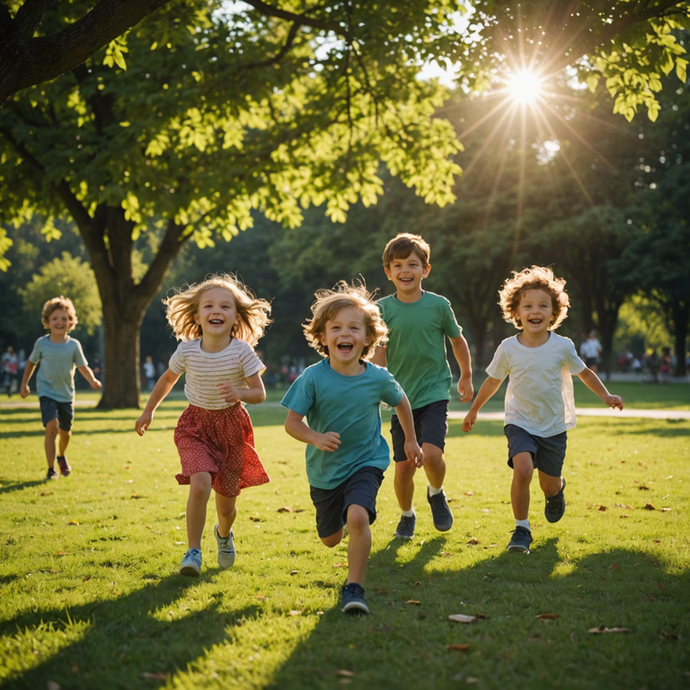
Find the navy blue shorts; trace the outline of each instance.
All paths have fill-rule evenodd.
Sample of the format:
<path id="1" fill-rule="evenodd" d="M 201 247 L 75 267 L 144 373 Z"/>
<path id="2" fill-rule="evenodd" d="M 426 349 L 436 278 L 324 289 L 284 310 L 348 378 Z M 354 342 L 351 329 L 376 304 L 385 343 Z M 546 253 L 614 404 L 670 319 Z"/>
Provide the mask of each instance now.
<path id="1" fill-rule="evenodd" d="M 320 538 L 326 538 L 338 532 L 347 522 L 347 511 L 350 505 L 356 505 L 364 507 L 369 512 L 369 525 L 376 520 L 376 500 L 377 494 L 384 477 L 383 471 L 379 468 L 367 466 L 360 469 L 338 486 L 333 489 L 320 489 L 310 485 L 310 494 L 316 510 L 316 517 L 317 531 Z"/>
<path id="2" fill-rule="evenodd" d="M 59 428 L 66 432 L 71 430 L 74 417 L 73 402 L 60 402 L 48 397 L 43 396 L 39 398 L 42 417 L 42 422 L 45 427 L 52 419 L 58 419 Z"/>
<path id="3" fill-rule="evenodd" d="M 532 457 L 533 465 L 547 475 L 560 478 L 566 453 L 567 439 L 567 433 L 563 432 L 554 436 L 546 438 L 536 436 L 515 425 L 509 424 L 504 427 L 504 432 L 508 440 L 509 456 L 508 465 L 513 468 L 513 457 L 522 452 L 529 452 Z"/>
<path id="4" fill-rule="evenodd" d="M 412 410 L 414 421 L 416 437 L 420 447 L 425 443 L 429 443 L 443 450 L 448 429 L 447 419 L 448 415 L 448 400 L 434 402 L 416 409 Z M 391 433 L 393 445 L 393 453 L 395 462 L 407 461 L 404 447 L 405 437 L 397 415 L 391 415 Z"/>

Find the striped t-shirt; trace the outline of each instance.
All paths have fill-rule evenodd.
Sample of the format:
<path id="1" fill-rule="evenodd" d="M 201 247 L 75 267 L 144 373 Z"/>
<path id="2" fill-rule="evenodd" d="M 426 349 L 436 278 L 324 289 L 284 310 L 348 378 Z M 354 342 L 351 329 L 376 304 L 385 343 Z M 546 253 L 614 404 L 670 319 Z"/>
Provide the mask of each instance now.
<path id="1" fill-rule="evenodd" d="M 203 352 L 201 348 L 201 339 L 180 342 L 169 362 L 169 369 L 178 376 L 186 372 L 185 394 L 190 404 L 210 410 L 224 409 L 230 406 L 221 396 L 217 387 L 217 383 L 230 382 L 235 388 L 248 389 L 246 379 L 266 368 L 249 344 L 241 340 L 234 338 L 224 350 L 214 353 Z"/>

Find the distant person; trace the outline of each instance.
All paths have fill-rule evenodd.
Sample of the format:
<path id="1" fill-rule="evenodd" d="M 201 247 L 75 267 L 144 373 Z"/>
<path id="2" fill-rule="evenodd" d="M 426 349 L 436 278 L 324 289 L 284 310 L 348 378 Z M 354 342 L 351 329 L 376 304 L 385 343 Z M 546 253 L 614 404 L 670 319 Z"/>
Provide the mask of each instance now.
<path id="1" fill-rule="evenodd" d="M 266 396 L 261 374 L 265 367 L 253 350 L 269 322 L 270 305 L 265 300 L 256 298 L 238 279 L 225 274 L 217 274 L 198 284 L 194 284 L 164 300 L 167 318 L 176 338 L 181 341 L 170 359 L 168 368 L 158 380 L 141 415 L 135 422 L 135 430 L 142 437 L 151 424 L 156 409 L 170 392 L 182 373 L 186 373 L 185 393 L 190 403 L 179 418 L 174 435 L 181 462 L 181 472 L 175 476 L 179 484 L 190 486 L 186 512 L 188 547 L 179 569 L 181 576 L 199 576 L 202 564 L 201 544 L 210 492 L 214 491 L 218 521 L 214 528 L 219 566 L 223 569 L 233 567 L 236 557 L 233 527 L 237 513 L 236 500 L 242 489 L 267 483 L 269 478 L 256 452 L 251 421 L 243 403 L 260 404 Z"/>
<path id="2" fill-rule="evenodd" d="M 598 372 L 600 364 L 600 357 L 602 349 L 601 343 L 597 340 L 595 330 L 591 330 L 588 335 L 581 345 L 580 350 L 580 354 L 586 366 L 590 368 L 594 373 Z"/>
<path id="3" fill-rule="evenodd" d="M 380 402 L 385 402 L 397 411 L 404 435 L 404 451 L 409 462 L 421 466 L 423 454 L 416 440 L 411 409 L 403 390 L 388 371 L 366 361 L 385 336 L 387 330 L 378 310 L 364 286 L 352 287 L 343 281 L 333 290 L 320 290 L 312 307 L 313 317 L 303 327 L 308 343 L 324 357 L 322 361 L 305 369 L 283 398 L 282 404 L 289 409 L 284 427 L 288 434 L 307 445 L 306 464 L 311 496 L 316 510 L 317 533 L 326 547 L 335 547 L 342 541 L 345 526 L 348 532 L 348 577 L 341 591 L 341 609 L 344 613 L 369 614 L 363 584 L 372 541 L 370 526 L 376 519 L 376 497 L 390 460 L 389 448 L 381 432 Z"/>
<path id="4" fill-rule="evenodd" d="M 446 353 L 446 337 L 462 372 L 457 387 L 461 402 L 470 402 L 473 396 L 471 357 L 468 345 L 448 300 L 444 297 L 424 290 L 421 283 L 431 270 L 429 246 L 421 236 L 402 232 L 389 241 L 382 254 L 385 273 L 396 289 L 395 294 L 380 299 L 377 304 L 389 331 L 387 346 L 378 348 L 371 362 L 387 368 L 400 384 L 408 397 L 413 410 L 417 438 L 424 452 L 424 471 L 427 479 L 426 498 L 430 506 L 434 527 L 440 531 L 447 531 L 453 526 L 453 517 L 443 488 L 446 472 L 444 453 L 452 376 Z M 413 539 L 417 519 L 413 504 L 416 466 L 408 461 L 404 450 L 404 439 L 397 416 L 393 414 L 391 421 L 395 466 L 394 487 L 401 514 L 394 536 L 405 539 Z"/>
<path id="5" fill-rule="evenodd" d="M 595 372 L 586 366 L 578 356 L 572 341 L 553 332 L 566 317 L 570 304 L 563 279 L 556 278 L 550 268 L 531 266 L 507 279 L 499 293 L 504 319 L 513 323 L 521 333 L 502 341 L 486 371 L 488 375 L 463 422 L 463 431 L 469 432 L 475 424 L 479 410 L 497 391 L 507 375 L 509 379 L 506 393 L 504 431 L 508 441 L 509 456 L 508 464 L 513 470 L 511 499 L 516 528 L 506 550 L 529 554 L 532 537 L 529 519 L 530 487 L 535 467 L 538 471 L 540 486 L 545 495 L 545 518 L 552 523 L 559 521 L 565 512 L 564 490 L 567 485 L 562 473 L 567 441 L 566 431 L 575 426 L 576 420 L 572 376 L 576 375 L 610 407 L 623 410 L 623 401 L 620 396 L 610 394 Z"/>
<path id="6" fill-rule="evenodd" d="M 149 392 L 153 391 L 156 381 L 156 370 L 155 366 L 153 362 L 152 356 L 147 356 L 143 365 L 144 373 L 147 389 Z"/>
<path id="7" fill-rule="evenodd" d="M 661 381 L 663 384 L 667 384 L 669 379 L 669 375 L 671 370 L 671 356 L 669 348 L 664 348 L 660 362 L 659 369 L 661 377 Z"/>
<path id="8" fill-rule="evenodd" d="M 43 424 L 45 428 L 45 440 L 44 444 L 48 468 L 46 480 L 59 479 L 55 469 L 56 449 L 56 438 L 58 438 L 57 460 L 61 475 L 67 477 L 72 471 L 66 456 L 66 450 L 70 441 L 74 414 L 75 387 L 74 382 L 74 368 L 78 369 L 94 390 L 100 389 L 101 385 L 88 365 L 79 342 L 67 334 L 78 324 L 76 312 L 71 300 L 62 295 L 45 302 L 42 312 L 42 323 L 51 333 L 37 340 L 25 366 L 21 387 L 21 395 L 24 399 L 30 394 L 29 382 L 38 363 L 37 386 Z"/>
<path id="9" fill-rule="evenodd" d="M 0 370 L 3 374 L 3 384 L 9 399 L 17 386 L 17 380 L 19 364 L 19 360 L 12 345 L 10 344 L 0 360 Z"/>

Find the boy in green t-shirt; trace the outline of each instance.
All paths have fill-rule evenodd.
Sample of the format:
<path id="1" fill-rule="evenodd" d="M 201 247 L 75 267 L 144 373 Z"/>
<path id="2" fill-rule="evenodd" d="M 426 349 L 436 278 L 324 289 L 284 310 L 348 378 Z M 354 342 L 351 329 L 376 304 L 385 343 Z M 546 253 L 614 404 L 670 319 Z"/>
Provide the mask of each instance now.
<path id="1" fill-rule="evenodd" d="M 383 256 L 385 273 L 396 288 L 396 294 L 380 299 L 377 304 L 389 331 L 387 347 L 377 347 L 372 363 L 387 367 L 408 396 L 413 411 L 417 439 L 423 450 L 423 465 L 428 479 L 427 498 L 430 505 L 435 529 L 446 532 L 452 527 L 453 518 L 443 490 L 446 468 L 443 452 L 447 430 L 447 417 L 452 377 L 446 354 L 445 337 L 449 339 L 461 372 L 458 389 L 462 403 L 471 401 L 473 394 L 470 351 L 447 298 L 422 290 L 422 281 L 430 272 L 430 247 L 420 236 L 402 232 L 387 243 Z M 394 485 L 402 515 L 395 533 L 397 537 L 412 539 L 416 523 L 416 514 L 413 507 L 415 465 L 407 461 L 403 446 L 404 438 L 395 413 L 390 424 L 396 463 Z"/>

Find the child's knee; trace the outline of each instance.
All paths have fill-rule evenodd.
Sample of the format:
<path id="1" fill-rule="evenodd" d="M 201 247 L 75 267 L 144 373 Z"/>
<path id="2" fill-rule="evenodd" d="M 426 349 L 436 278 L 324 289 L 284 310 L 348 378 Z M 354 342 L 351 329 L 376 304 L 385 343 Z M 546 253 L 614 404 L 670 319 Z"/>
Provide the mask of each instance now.
<path id="1" fill-rule="evenodd" d="M 342 528 L 334 534 L 327 537 L 320 537 L 323 544 L 327 547 L 332 548 L 338 545 L 342 540 L 344 531 Z"/>
<path id="2" fill-rule="evenodd" d="M 348 531 L 352 533 L 361 533 L 368 529 L 370 524 L 369 515 L 368 511 L 364 507 L 357 505 L 350 505 L 348 509 L 347 520 Z"/>
<path id="3" fill-rule="evenodd" d="M 415 466 L 406 461 L 400 462 L 395 462 L 395 472 L 396 478 L 401 479 L 404 481 L 410 481 L 414 477 L 416 470 Z"/>
<path id="4" fill-rule="evenodd" d="M 48 422 L 45 427 L 45 432 L 47 436 L 55 438 L 58 434 L 59 430 L 59 426 L 58 419 L 54 418 L 49 421 Z"/>
<path id="5" fill-rule="evenodd" d="M 443 463 L 444 463 L 444 459 L 443 450 L 438 446 L 428 443 L 423 443 L 422 448 L 424 455 L 424 465 L 426 465 L 434 467 Z"/>
<path id="6" fill-rule="evenodd" d="M 532 455 L 526 451 L 515 455 L 512 459 L 513 463 L 514 477 L 522 481 L 531 481 L 534 470 Z"/>

